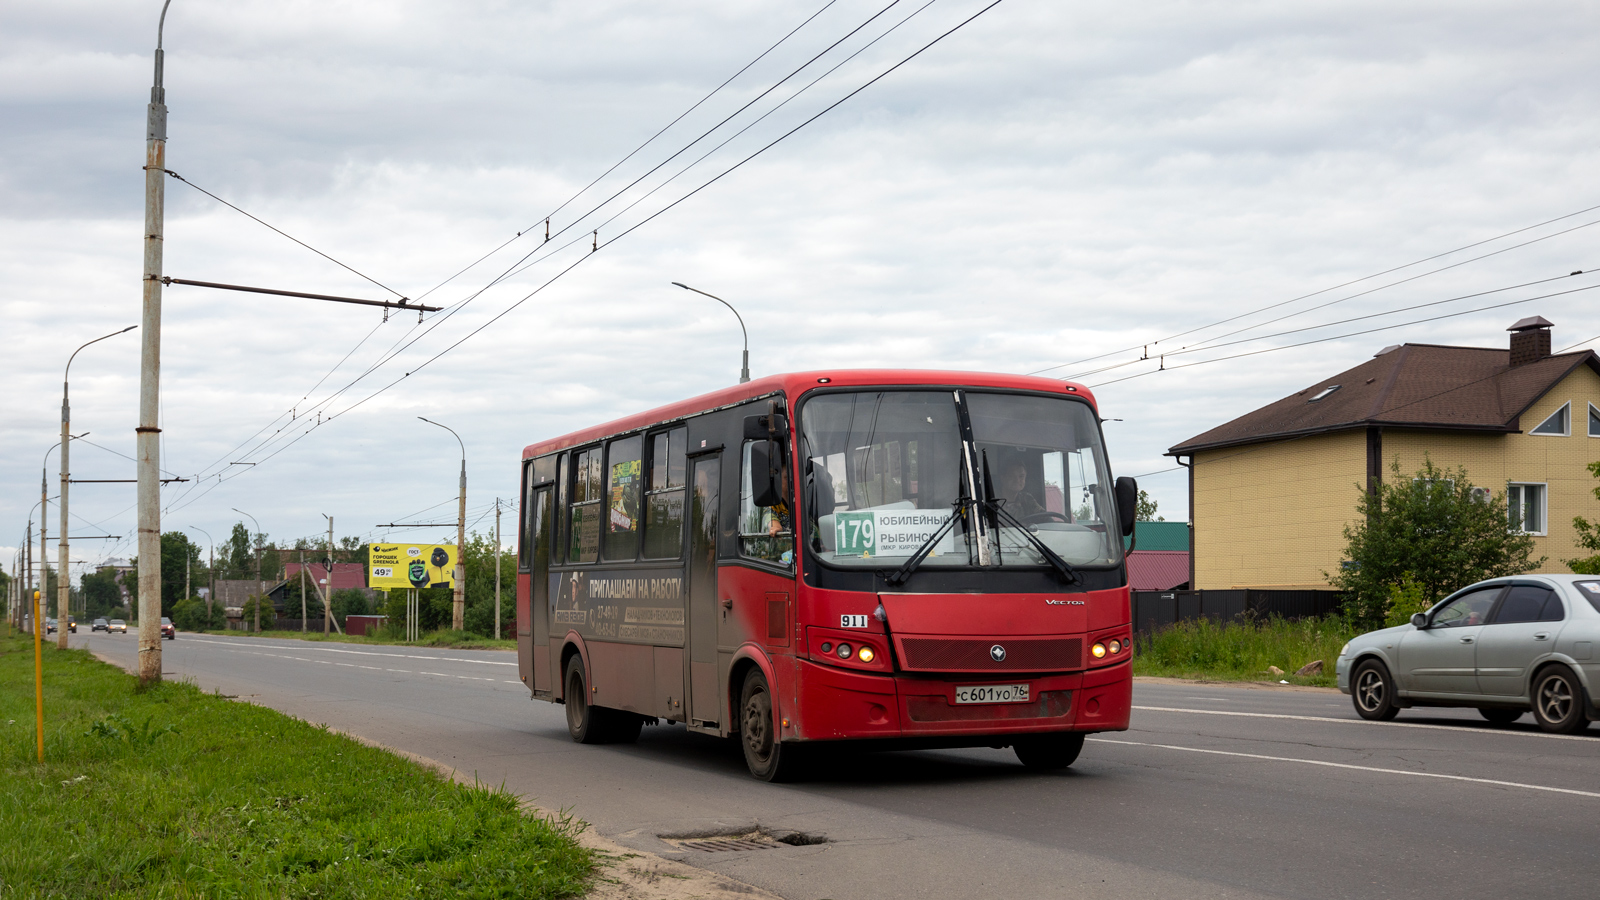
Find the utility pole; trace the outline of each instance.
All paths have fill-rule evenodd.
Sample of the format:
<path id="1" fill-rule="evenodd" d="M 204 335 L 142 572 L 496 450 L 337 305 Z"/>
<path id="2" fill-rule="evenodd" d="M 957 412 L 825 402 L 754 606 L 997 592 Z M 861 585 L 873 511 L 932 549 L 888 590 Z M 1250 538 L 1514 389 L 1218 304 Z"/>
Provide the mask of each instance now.
<path id="1" fill-rule="evenodd" d="M 36 700 L 36 729 L 38 760 L 42 764 L 44 760 L 43 751 L 43 694 L 42 671 L 42 640 L 44 629 L 41 598 L 43 591 L 33 590 L 26 595 L 31 599 L 34 634 L 35 676 Z M 25 538 L 25 547 L 31 548 L 31 520 Z M 31 561 L 30 559 L 28 577 L 31 578 Z"/>
<path id="2" fill-rule="evenodd" d="M 260 633 L 260 619 L 261 569 L 262 535 L 259 526 L 259 522 L 250 514 L 236 508 L 232 510 L 247 516 L 256 527 L 255 536 L 253 541 L 255 553 L 257 590 L 256 594 L 257 598 L 254 603 L 254 629 L 255 633 Z"/>
<path id="3" fill-rule="evenodd" d="M 208 553 L 208 565 L 210 588 L 207 600 L 207 628 L 211 628 L 212 612 L 215 595 L 214 539 L 206 530 L 193 526 L 187 526 L 191 529 L 199 531 L 207 536 L 210 549 Z"/>
<path id="4" fill-rule="evenodd" d="M 306 588 L 306 571 L 303 551 L 300 555 L 301 568 L 300 573 L 300 589 L 302 604 L 301 629 L 303 633 L 307 631 L 306 622 L 307 614 L 307 600 L 305 592 Z"/>
<path id="5" fill-rule="evenodd" d="M 496 516 L 495 527 L 495 623 L 494 636 L 497 641 L 501 638 L 501 521 L 500 501 L 497 497 L 495 512 Z"/>
<path id="6" fill-rule="evenodd" d="M 328 550 L 327 569 L 326 568 L 327 578 L 326 588 L 322 591 L 325 611 L 324 620 L 324 635 L 328 634 L 330 630 L 329 625 L 332 620 L 331 601 L 333 574 L 333 530 L 334 522 L 333 517 L 323 514 L 328 520 L 328 537 L 327 546 Z"/>
<path id="7" fill-rule="evenodd" d="M 145 167 L 145 222 L 139 422 L 136 432 L 139 577 L 139 680 L 144 685 L 158 683 L 161 677 L 160 597 L 161 593 L 160 545 L 159 391 L 165 158 L 167 110 L 164 100 L 162 35 L 169 0 L 165 1 L 160 17 L 151 96 L 147 111 L 147 151 Z"/>
<path id="8" fill-rule="evenodd" d="M 45 606 L 48 588 L 48 555 L 46 547 L 48 514 L 47 495 L 47 477 L 42 468 L 41 475 L 40 534 L 38 560 L 39 575 L 38 590 L 41 598 L 40 603 L 41 608 Z M 66 625 L 65 619 L 58 615 L 58 629 L 65 629 Z M 45 626 L 41 619 L 39 626 L 41 633 L 45 633 Z"/>

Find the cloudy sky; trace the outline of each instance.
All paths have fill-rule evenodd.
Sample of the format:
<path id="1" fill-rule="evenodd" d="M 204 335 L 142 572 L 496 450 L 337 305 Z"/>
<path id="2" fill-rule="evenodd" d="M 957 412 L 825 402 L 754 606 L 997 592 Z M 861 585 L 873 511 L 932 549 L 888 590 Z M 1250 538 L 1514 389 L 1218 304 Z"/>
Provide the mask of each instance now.
<path id="1" fill-rule="evenodd" d="M 524 444 L 731 383 L 738 374 L 739 327 L 721 305 L 669 286 L 682 280 L 735 302 L 748 322 L 754 373 L 829 367 L 933 367 L 1078 376 L 1098 393 L 1116 473 L 1140 475 L 1169 520 L 1186 517 L 1185 479 L 1162 454 L 1172 444 L 1406 341 L 1502 347 L 1510 322 L 1535 313 L 1554 321 L 1557 349 L 1600 337 L 1600 296 L 1598 276 L 1600 224 L 1600 5 L 1593 2 L 1059 3 L 1007 0 L 692 197 L 684 197 L 983 9 L 988 0 L 751 2 L 288 2 L 175 0 L 165 30 L 170 169 L 401 294 L 452 308 L 424 322 L 360 307 L 174 287 L 166 292 L 163 329 L 163 468 L 199 481 L 166 487 L 163 529 L 200 528 L 221 539 L 244 510 L 275 540 L 320 534 L 330 513 L 340 535 L 383 536 L 379 523 L 452 519 L 459 448 L 420 414 L 460 431 L 468 451 L 470 521 L 492 528 L 494 499 L 513 497 Z M 0 318 L 5 323 L 0 418 L 0 562 L 8 568 L 38 493 L 41 460 L 57 436 L 61 368 L 79 343 L 139 321 L 144 129 L 159 0 L 0 2 L 0 101 L 7 126 L 0 177 Z M 165 273 L 174 276 L 379 299 L 388 292 L 169 178 Z M 131 478 L 138 377 L 138 331 L 88 348 L 72 366 L 73 413 L 76 478 Z M 133 552 L 133 485 L 82 485 L 73 491 L 74 534 L 123 536 L 73 545 L 86 562 Z M 416 541 L 444 537 L 443 529 L 387 533 Z M 529 267 L 483 289 L 525 256 Z"/>

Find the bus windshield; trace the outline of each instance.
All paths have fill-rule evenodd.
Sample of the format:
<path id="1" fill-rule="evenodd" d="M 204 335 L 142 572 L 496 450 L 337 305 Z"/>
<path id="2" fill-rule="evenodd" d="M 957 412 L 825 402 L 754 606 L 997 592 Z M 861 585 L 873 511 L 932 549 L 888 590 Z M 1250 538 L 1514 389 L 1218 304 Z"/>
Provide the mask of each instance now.
<path id="1" fill-rule="evenodd" d="M 1093 412 L 1085 402 L 1046 396 L 975 391 L 888 390 L 832 393 L 811 397 L 801 408 L 799 421 L 804 485 L 802 508 L 806 542 L 816 557 L 829 564 L 854 567 L 900 566 L 930 540 L 934 541 L 922 566 L 1039 566 L 1047 563 L 1029 535 L 1073 566 L 1115 565 L 1121 555 L 1108 468 Z M 1004 514 L 980 511 L 1000 506 Z"/>

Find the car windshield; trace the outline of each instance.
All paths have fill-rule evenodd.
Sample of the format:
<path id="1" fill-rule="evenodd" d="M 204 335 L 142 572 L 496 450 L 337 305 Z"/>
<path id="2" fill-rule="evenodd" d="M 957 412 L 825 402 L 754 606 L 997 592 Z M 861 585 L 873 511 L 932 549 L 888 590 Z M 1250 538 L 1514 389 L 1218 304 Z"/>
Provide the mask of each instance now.
<path id="1" fill-rule="evenodd" d="M 802 503 L 808 546 L 825 562 L 845 566 L 879 567 L 903 564 L 954 515 L 956 520 L 933 544 L 923 566 L 1040 566 L 1047 562 L 1030 535 L 1072 565 L 1111 565 L 1120 561 L 1121 543 L 1116 537 L 1109 472 L 1093 412 L 1086 403 L 1073 399 L 976 391 L 888 390 L 823 394 L 809 399 L 799 411 L 805 488 Z M 979 513 L 977 503 L 989 501 L 1005 513 Z M 963 420 L 970 424 L 971 442 L 963 440 Z M 988 522 L 979 538 L 978 519 Z"/>

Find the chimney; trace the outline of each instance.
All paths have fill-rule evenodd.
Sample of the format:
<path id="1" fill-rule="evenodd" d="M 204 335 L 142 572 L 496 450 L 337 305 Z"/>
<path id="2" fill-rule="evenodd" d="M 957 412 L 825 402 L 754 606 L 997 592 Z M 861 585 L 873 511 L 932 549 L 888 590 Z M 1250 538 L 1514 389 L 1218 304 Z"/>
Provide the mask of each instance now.
<path id="1" fill-rule="evenodd" d="M 1551 331 L 1552 323 L 1540 316 L 1534 316 L 1520 320 L 1507 329 L 1511 333 L 1510 342 L 1510 366 L 1515 367 L 1538 361 L 1551 356 Z"/>

